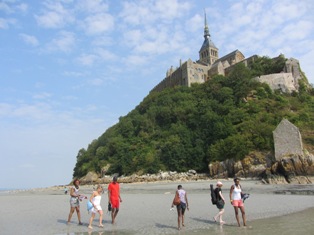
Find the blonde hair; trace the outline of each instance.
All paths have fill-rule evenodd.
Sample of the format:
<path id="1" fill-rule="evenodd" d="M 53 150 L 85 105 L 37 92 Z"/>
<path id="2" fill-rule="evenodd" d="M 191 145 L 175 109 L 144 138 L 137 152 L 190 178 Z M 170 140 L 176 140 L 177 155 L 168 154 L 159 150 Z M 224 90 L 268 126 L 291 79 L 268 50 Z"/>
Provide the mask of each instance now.
<path id="1" fill-rule="evenodd" d="M 100 185 L 97 185 L 97 188 L 95 189 L 99 189 L 99 188 L 103 189 L 104 188 Z"/>

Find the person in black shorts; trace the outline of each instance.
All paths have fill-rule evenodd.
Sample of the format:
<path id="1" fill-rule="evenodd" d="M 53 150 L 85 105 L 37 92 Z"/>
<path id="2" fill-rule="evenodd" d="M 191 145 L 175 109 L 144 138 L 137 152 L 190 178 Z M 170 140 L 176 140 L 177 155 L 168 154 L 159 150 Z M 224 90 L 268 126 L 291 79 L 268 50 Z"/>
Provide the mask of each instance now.
<path id="1" fill-rule="evenodd" d="M 224 210 L 225 200 L 222 194 L 222 192 L 221 187 L 223 186 L 222 182 L 218 181 L 216 186 L 217 186 L 214 191 L 215 191 L 216 196 L 217 200 L 216 207 L 219 209 L 219 213 L 215 216 L 214 217 L 214 221 L 217 222 L 219 222 L 222 226 L 225 222 L 222 220 L 222 216 L 224 212 Z"/>

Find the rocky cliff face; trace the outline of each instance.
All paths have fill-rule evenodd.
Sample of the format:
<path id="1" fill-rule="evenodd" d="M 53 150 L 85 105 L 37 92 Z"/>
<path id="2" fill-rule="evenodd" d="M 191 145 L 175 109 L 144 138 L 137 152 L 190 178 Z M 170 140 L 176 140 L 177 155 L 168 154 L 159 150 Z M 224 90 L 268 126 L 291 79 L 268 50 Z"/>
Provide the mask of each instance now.
<path id="1" fill-rule="evenodd" d="M 226 178 L 236 176 L 236 177 L 253 178 L 257 178 L 263 180 L 263 182 L 268 183 L 274 184 L 281 183 L 287 183 L 306 184 L 313 183 L 310 176 L 314 176 L 314 156 L 308 152 L 304 156 L 300 155 L 291 155 L 285 156 L 280 160 L 276 161 L 274 157 L 270 154 L 255 153 L 245 157 L 242 161 L 227 160 L 223 162 L 218 162 L 209 164 L 209 168 L 210 176 L 216 178 Z"/>
<path id="2" fill-rule="evenodd" d="M 119 178 L 119 182 L 124 183 L 146 182 L 167 181 L 177 181 L 204 180 L 220 178 L 227 178 L 234 177 L 259 179 L 268 184 L 310 184 L 314 183 L 314 155 L 307 153 L 303 155 L 289 155 L 285 156 L 279 160 L 276 160 L 272 154 L 268 154 L 255 152 L 246 157 L 242 160 L 238 161 L 231 159 L 221 162 L 217 162 L 209 164 L 209 174 L 198 174 L 195 170 L 190 170 L 187 172 L 160 172 L 156 174 L 121 176 Z M 112 181 L 112 176 L 106 175 L 99 175 L 94 172 L 89 172 L 86 176 L 80 179 L 82 184 L 106 184 Z"/>

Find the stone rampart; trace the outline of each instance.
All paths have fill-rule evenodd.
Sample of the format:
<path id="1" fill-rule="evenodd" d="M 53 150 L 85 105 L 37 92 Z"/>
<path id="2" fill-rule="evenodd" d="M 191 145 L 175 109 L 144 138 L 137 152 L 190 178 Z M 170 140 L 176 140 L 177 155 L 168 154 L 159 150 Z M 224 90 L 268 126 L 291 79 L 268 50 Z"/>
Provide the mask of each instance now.
<path id="1" fill-rule="evenodd" d="M 295 81 L 294 77 L 293 77 L 292 73 L 277 73 L 275 74 L 264 75 L 254 78 L 254 79 L 262 83 L 264 83 L 268 84 L 270 88 L 274 91 L 275 90 L 280 90 L 285 93 L 290 93 L 298 90 L 298 85 Z"/>

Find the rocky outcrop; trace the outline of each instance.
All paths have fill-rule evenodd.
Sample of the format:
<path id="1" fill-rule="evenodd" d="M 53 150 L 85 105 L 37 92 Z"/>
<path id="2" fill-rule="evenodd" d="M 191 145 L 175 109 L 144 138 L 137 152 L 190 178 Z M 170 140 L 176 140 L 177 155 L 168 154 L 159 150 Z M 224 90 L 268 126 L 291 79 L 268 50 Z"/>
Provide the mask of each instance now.
<path id="1" fill-rule="evenodd" d="M 260 178 L 260 175 L 269 167 L 270 167 L 275 160 L 273 156 L 269 154 L 255 153 L 250 154 L 250 155 L 239 161 L 235 161 L 234 159 L 228 159 L 222 162 L 216 162 L 209 164 L 209 168 L 210 176 L 216 178 L 227 178 L 237 176 L 235 177 L 254 178 Z"/>
<path id="2" fill-rule="evenodd" d="M 155 174 L 149 174 L 139 175 L 135 174 L 128 176 L 120 176 L 119 178 L 119 182 L 122 183 L 129 183 L 146 182 L 169 181 L 180 181 L 184 182 L 187 181 L 200 180 L 204 180 L 209 178 L 208 174 L 200 174 L 198 173 L 194 170 L 190 170 L 186 172 L 181 172 L 179 173 L 175 171 L 170 171 L 166 172 L 160 171 L 159 173 Z M 106 184 L 111 182 L 112 180 L 112 176 L 110 175 L 105 175 L 101 177 L 99 177 L 96 173 L 92 172 L 89 172 L 86 176 L 80 179 L 82 185 L 87 184 Z"/>
<path id="3" fill-rule="evenodd" d="M 274 155 L 270 154 L 256 152 L 249 155 L 242 160 L 236 161 L 234 159 L 230 159 L 220 162 L 216 162 L 209 164 L 209 174 L 199 174 L 194 170 L 190 170 L 186 172 L 178 172 L 174 171 L 160 172 L 156 174 L 151 174 L 139 175 L 135 174 L 128 176 L 119 176 L 119 182 L 122 183 L 150 182 L 165 181 L 176 181 L 183 182 L 197 180 L 204 180 L 220 178 L 230 178 L 237 177 L 244 178 L 259 179 L 268 184 L 309 184 L 313 183 L 314 175 L 314 155 L 307 152 L 302 155 L 289 155 L 283 156 L 280 160 L 276 161 Z M 99 175 L 94 172 L 89 172 L 86 176 L 80 179 L 82 185 L 87 184 L 106 184 L 112 181 L 112 176 L 108 175 Z"/>
<path id="4" fill-rule="evenodd" d="M 300 184 L 312 183 L 310 177 L 314 175 L 314 156 L 308 153 L 304 155 L 292 155 L 283 157 L 280 161 L 278 161 L 274 164 L 272 166 L 263 176 L 264 180 L 268 183 L 275 183 L 278 181 L 283 181 L 283 177 L 287 183 Z"/>
<path id="5" fill-rule="evenodd" d="M 97 173 L 93 172 L 88 172 L 88 174 L 84 177 L 80 179 L 80 183 L 83 184 L 88 184 L 99 183 L 99 175 Z"/>
<path id="6" fill-rule="evenodd" d="M 311 153 L 306 153 L 302 155 L 289 155 L 283 156 L 280 160 L 276 161 L 273 155 L 269 154 L 253 153 L 252 154 L 239 161 L 235 161 L 231 159 L 221 162 L 217 162 L 209 164 L 210 177 L 217 178 L 241 177 L 248 178 L 257 178 L 263 180 L 264 183 L 277 184 L 287 183 L 300 184 L 307 184 L 312 183 L 311 176 L 314 176 L 314 157 Z"/>

